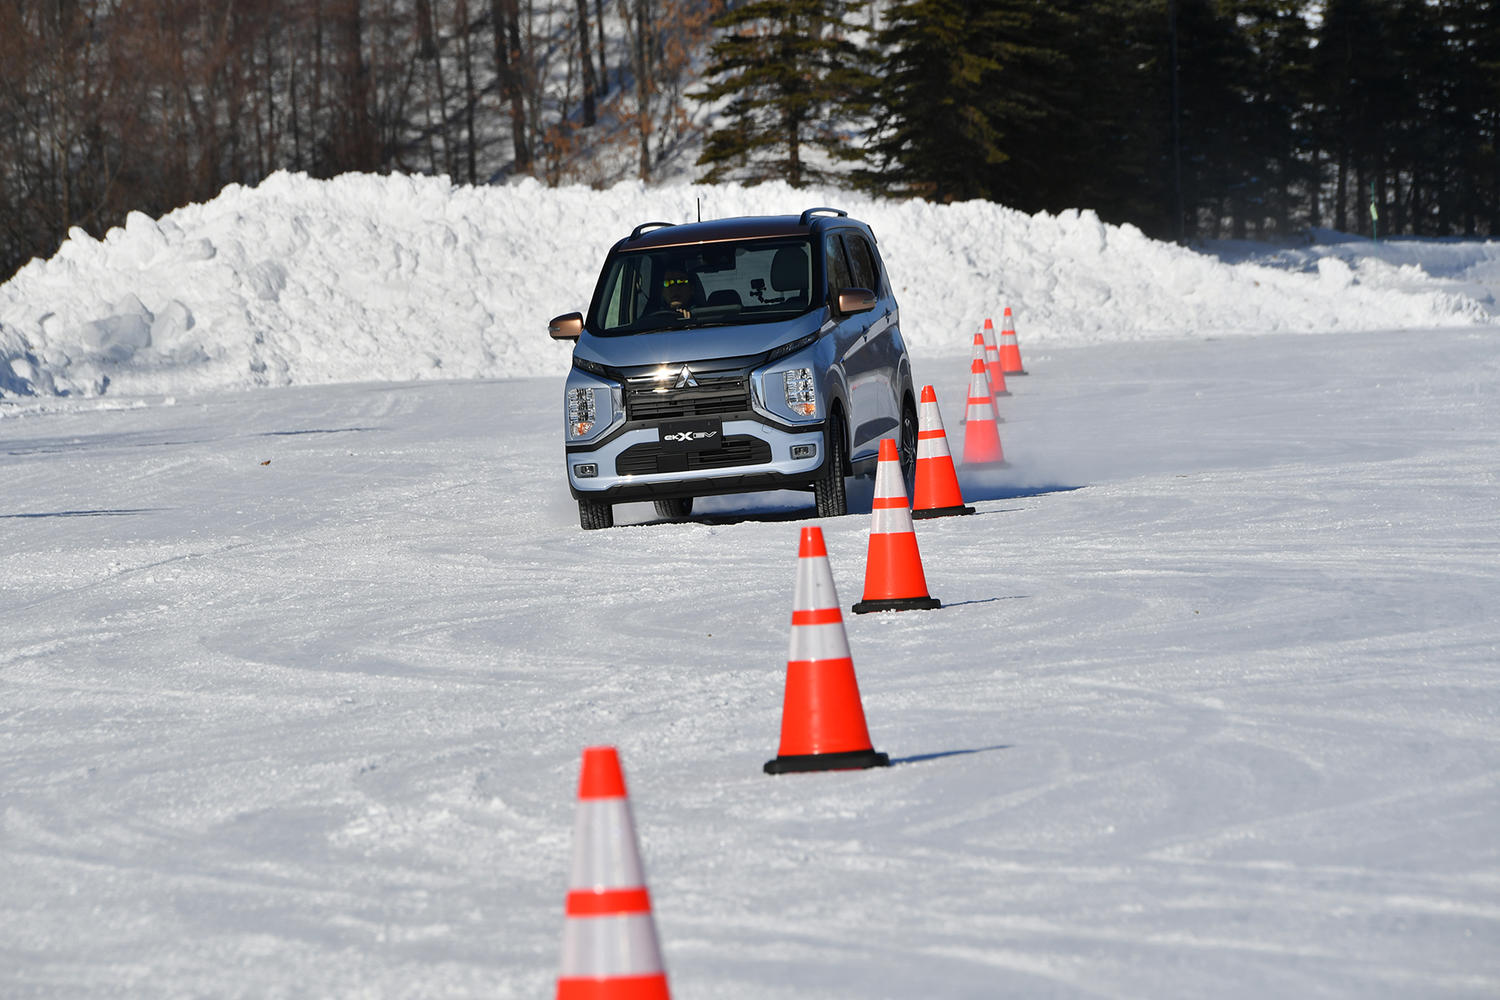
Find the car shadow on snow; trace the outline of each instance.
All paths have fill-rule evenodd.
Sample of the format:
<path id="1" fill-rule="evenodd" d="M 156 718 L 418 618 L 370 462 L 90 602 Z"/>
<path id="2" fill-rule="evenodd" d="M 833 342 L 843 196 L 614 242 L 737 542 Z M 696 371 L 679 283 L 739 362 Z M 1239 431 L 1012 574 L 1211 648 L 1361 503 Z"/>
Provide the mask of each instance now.
<path id="1" fill-rule="evenodd" d="M 1029 498 L 1058 493 L 1070 492 L 1085 489 L 1086 485 L 1041 484 L 1035 485 L 1020 485 L 989 482 L 980 479 L 975 481 L 962 482 L 961 486 L 965 502 L 971 504 L 978 502 Z"/>
<path id="2" fill-rule="evenodd" d="M 783 491 L 699 499 L 693 512 L 683 521 L 719 526 L 751 522 L 783 523 L 818 519 L 810 494 Z M 1087 487 L 1058 484 L 1047 484 L 1024 486 L 979 481 L 963 484 L 965 503 L 1020 499 L 1079 490 Z M 848 484 L 848 516 L 869 515 L 873 506 L 873 483 L 867 479 L 851 479 Z M 671 519 L 654 518 L 640 523 L 649 524 L 670 523 Z M 996 510 L 977 511 L 981 514 L 1003 513 Z"/>
<path id="3" fill-rule="evenodd" d="M 749 510 L 734 512 L 718 512 L 699 515 L 695 513 L 685 520 L 693 522 L 718 526 L 749 522 L 790 522 L 816 519 L 816 510 L 812 507 L 805 508 Z"/>

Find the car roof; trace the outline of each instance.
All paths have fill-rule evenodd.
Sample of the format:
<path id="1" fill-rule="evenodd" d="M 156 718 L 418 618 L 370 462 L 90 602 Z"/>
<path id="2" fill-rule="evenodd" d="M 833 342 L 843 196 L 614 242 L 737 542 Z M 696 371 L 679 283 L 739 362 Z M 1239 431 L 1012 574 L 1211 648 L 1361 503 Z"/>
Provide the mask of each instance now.
<path id="1" fill-rule="evenodd" d="M 864 231 L 868 229 L 837 209 L 808 209 L 800 215 L 748 216 L 681 224 L 657 223 L 643 223 L 632 235 L 616 243 L 616 250 L 636 250 L 750 239 L 802 236 L 825 229 L 835 223 L 851 223 Z M 825 212 L 837 215 L 816 214 Z"/>

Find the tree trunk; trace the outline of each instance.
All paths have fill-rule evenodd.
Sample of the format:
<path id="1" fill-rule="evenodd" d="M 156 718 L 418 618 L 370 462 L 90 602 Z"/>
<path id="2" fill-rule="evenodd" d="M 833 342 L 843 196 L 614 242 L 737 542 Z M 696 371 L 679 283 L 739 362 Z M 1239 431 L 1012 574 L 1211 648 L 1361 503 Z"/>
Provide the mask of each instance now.
<path id="1" fill-rule="evenodd" d="M 518 173 L 530 173 L 532 169 L 532 156 L 527 137 L 526 119 L 520 70 L 520 62 L 522 57 L 517 0 L 491 0 L 495 58 L 502 97 L 509 106 L 512 136 L 514 170 Z"/>
<path id="2" fill-rule="evenodd" d="M 473 185 L 477 183 L 477 159 L 476 112 L 478 96 L 474 74 L 472 36 L 473 31 L 468 0 L 457 0 L 455 14 L 459 30 L 461 66 L 464 79 L 465 94 L 464 119 L 466 138 L 466 155 L 465 164 L 468 184 Z"/>
<path id="3" fill-rule="evenodd" d="M 610 88 L 609 86 L 606 50 L 605 19 L 605 7 L 604 0 L 595 0 L 597 24 L 599 85 L 601 97 L 608 94 Z"/>
<path id="4" fill-rule="evenodd" d="M 1348 206 L 1347 193 L 1348 165 L 1348 153 L 1347 146 L 1341 146 L 1338 159 L 1335 198 L 1335 229 L 1340 232 L 1349 232 L 1347 210 Z"/>
<path id="5" fill-rule="evenodd" d="M 582 124 L 586 127 L 595 125 L 596 120 L 596 84 L 591 52 L 588 22 L 588 9 L 587 0 L 576 0 L 583 93 Z"/>
<path id="6" fill-rule="evenodd" d="M 651 175 L 650 139 L 651 130 L 650 101 L 653 88 L 651 77 L 650 56 L 648 40 L 650 24 L 649 0 L 636 0 L 636 57 L 637 125 L 639 148 L 639 178 L 648 181 Z"/>

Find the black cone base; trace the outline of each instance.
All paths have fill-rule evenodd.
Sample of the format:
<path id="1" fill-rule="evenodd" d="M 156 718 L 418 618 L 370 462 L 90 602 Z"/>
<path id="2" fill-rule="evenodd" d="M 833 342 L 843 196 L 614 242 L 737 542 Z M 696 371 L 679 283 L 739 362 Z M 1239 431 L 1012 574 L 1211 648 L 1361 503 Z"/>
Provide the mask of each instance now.
<path id="1" fill-rule="evenodd" d="M 779 756 L 763 765 L 764 773 L 773 774 L 830 770 L 848 770 L 890 766 L 890 762 L 887 754 L 868 749 L 864 750 L 820 754 Z"/>
<path id="2" fill-rule="evenodd" d="M 929 596 L 907 598 L 864 600 L 852 606 L 853 613 L 858 614 L 889 611 L 916 610 L 927 610 L 941 608 L 941 602 Z"/>
<path id="3" fill-rule="evenodd" d="M 925 519 L 938 517 L 974 514 L 975 508 L 968 506 L 958 505 L 937 508 L 913 509 L 910 515 L 915 519 Z"/>
<path id="4" fill-rule="evenodd" d="M 1017 370 L 1015 371 L 1004 371 L 1003 374 L 1007 377 L 1015 375 L 1024 376 L 1030 374 L 1024 370 Z"/>

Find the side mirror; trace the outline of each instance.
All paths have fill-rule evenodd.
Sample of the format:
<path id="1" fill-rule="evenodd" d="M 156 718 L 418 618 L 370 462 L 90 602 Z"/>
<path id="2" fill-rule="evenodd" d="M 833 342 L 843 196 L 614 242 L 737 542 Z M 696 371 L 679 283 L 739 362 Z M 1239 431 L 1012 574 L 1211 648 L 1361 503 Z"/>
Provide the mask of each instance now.
<path id="1" fill-rule="evenodd" d="M 853 287 L 844 289 L 838 294 L 836 306 L 838 312 L 845 315 L 867 311 L 873 309 L 877 303 L 876 293 L 864 288 Z"/>
<path id="2" fill-rule="evenodd" d="M 583 329 L 583 319 L 581 313 L 573 312 L 558 316 L 549 321 L 548 332 L 551 338 L 557 340 L 578 340 Z"/>

